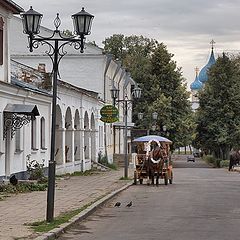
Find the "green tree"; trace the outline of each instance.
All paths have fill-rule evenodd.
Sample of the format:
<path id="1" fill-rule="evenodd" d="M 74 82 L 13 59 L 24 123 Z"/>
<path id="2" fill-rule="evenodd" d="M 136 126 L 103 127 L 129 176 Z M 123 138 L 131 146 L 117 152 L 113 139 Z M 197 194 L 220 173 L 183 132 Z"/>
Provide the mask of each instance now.
<path id="1" fill-rule="evenodd" d="M 173 149 L 179 146 L 183 146 L 190 143 L 192 139 L 193 122 L 192 118 L 188 92 L 186 90 L 186 85 L 182 76 L 181 69 L 177 68 L 176 63 L 172 59 L 173 55 L 168 52 L 166 46 L 162 43 L 158 43 L 158 41 L 140 36 L 132 36 L 126 37 L 121 34 L 116 34 L 108 38 L 103 42 L 105 52 L 113 54 L 117 60 L 121 60 L 123 66 L 129 70 L 133 78 L 140 86 L 143 90 L 141 99 L 134 102 L 133 120 L 134 120 L 139 128 L 145 127 L 145 129 L 149 129 L 152 122 L 152 112 L 158 112 L 158 117 L 157 124 L 161 129 L 163 125 L 166 125 L 169 136 L 173 142 Z M 143 122 L 137 120 L 137 113 L 144 112 L 145 114 Z"/>
<path id="2" fill-rule="evenodd" d="M 181 69 L 177 67 L 176 62 L 172 60 L 173 54 L 168 53 L 166 46 L 160 42 L 154 50 L 151 59 L 151 73 L 154 77 L 154 82 L 150 85 L 152 85 L 151 93 L 154 108 L 155 108 L 161 117 L 158 120 L 158 125 L 165 125 L 169 134 L 170 139 L 174 142 L 173 148 L 189 145 L 191 143 L 194 126 L 192 115 L 191 106 L 189 100 L 189 94 L 186 89 L 186 85 L 182 76 Z M 160 92 L 167 98 L 169 102 L 167 111 L 165 113 L 160 105 L 154 100 Z"/>
<path id="3" fill-rule="evenodd" d="M 240 118 L 239 114 L 240 110 L 240 96 L 239 89 L 240 85 L 239 76 L 240 72 L 239 69 L 239 60 L 235 59 L 230 59 L 224 52 L 223 55 L 217 59 L 216 63 L 211 68 L 209 71 L 209 78 L 205 86 L 203 91 L 200 92 L 199 97 L 199 102 L 200 106 L 197 112 L 197 132 L 195 141 L 196 145 L 209 152 L 213 153 L 217 158 L 226 159 L 231 148 L 238 147 L 240 138 Z"/>

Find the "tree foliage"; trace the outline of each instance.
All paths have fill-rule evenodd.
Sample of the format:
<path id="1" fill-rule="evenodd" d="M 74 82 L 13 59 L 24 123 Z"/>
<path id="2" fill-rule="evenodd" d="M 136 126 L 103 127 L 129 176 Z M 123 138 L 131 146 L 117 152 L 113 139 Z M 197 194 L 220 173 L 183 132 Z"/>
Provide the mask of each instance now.
<path id="1" fill-rule="evenodd" d="M 197 132 L 195 142 L 196 145 L 212 153 L 217 157 L 222 159 L 226 159 L 230 149 L 234 147 L 239 147 L 240 133 L 240 96 L 239 89 L 240 85 L 239 76 L 240 71 L 239 64 L 239 59 L 230 59 L 224 52 L 223 55 L 217 59 L 216 63 L 211 68 L 209 71 L 209 78 L 205 86 L 203 91 L 200 92 L 199 97 L 199 102 L 200 106 L 197 112 Z"/>
<path id="2" fill-rule="evenodd" d="M 173 54 L 169 53 L 166 46 L 158 41 L 141 36 L 125 36 L 121 34 L 116 34 L 106 39 L 103 43 L 105 52 L 113 54 L 115 58 L 121 61 L 123 66 L 130 72 L 133 79 L 139 84 L 142 89 L 142 96 L 140 100 L 134 101 L 133 121 L 136 122 L 138 128 L 142 128 L 149 129 L 153 123 L 152 116 L 152 112 L 158 112 L 158 117 L 157 122 L 158 130 L 162 136 L 165 134 L 162 130 L 164 124 L 167 128 L 167 134 L 174 144 L 173 144 L 172 148 L 183 146 L 191 143 L 194 126 L 190 103 L 188 99 L 189 95 L 186 89 L 186 85 L 182 76 L 181 69 L 177 68 L 176 62 L 172 60 Z M 137 113 L 142 112 L 144 113 L 144 119 L 141 121 L 137 119 Z"/>

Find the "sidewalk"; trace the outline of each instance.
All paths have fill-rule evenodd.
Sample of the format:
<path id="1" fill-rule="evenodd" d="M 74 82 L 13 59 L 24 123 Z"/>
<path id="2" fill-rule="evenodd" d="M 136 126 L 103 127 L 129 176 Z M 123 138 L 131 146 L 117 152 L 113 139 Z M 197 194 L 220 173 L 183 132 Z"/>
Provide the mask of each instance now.
<path id="1" fill-rule="evenodd" d="M 65 178 L 56 181 L 55 202 L 55 208 L 54 215 L 57 216 L 61 213 L 71 210 L 80 208 L 89 203 L 107 194 L 119 189 L 129 183 L 129 181 L 119 180 L 123 175 L 123 169 L 116 171 L 112 171 L 102 172 L 87 176 L 77 176 Z M 42 192 L 35 192 L 13 195 L 0 202 L 0 240 L 27 239 L 33 239 L 39 235 L 33 232 L 29 226 L 25 226 L 24 224 L 45 220 L 46 216 L 46 207 L 47 191 Z"/>

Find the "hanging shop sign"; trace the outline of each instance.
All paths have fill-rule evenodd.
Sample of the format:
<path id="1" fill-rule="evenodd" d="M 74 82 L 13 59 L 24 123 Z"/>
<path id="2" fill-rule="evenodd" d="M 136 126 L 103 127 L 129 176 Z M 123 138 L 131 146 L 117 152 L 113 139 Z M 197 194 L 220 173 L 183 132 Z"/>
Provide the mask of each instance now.
<path id="1" fill-rule="evenodd" d="M 118 114 L 119 114 L 118 110 L 115 106 L 111 105 L 105 105 L 105 106 L 101 108 L 100 112 L 101 118 L 99 119 L 103 122 L 108 123 L 112 123 L 118 121 Z"/>

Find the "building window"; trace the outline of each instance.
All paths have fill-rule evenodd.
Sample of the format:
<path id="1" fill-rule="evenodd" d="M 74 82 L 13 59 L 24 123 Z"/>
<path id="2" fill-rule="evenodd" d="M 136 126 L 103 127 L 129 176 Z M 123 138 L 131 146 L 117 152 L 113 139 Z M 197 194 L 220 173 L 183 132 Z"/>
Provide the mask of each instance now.
<path id="1" fill-rule="evenodd" d="M 43 116 L 41 119 L 40 125 L 41 123 L 41 134 L 40 132 L 41 136 L 41 149 L 46 149 L 46 145 L 45 138 L 46 137 L 45 134 L 45 120 Z"/>
<path id="2" fill-rule="evenodd" d="M 3 28 L 4 22 L 2 17 L 0 17 L 0 65 L 3 65 Z"/>
<path id="3" fill-rule="evenodd" d="M 31 122 L 31 148 L 32 150 L 36 150 L 37 149 L 36 144 L 36 119 L 33 119 Z"/>
<path id="4" fill-rule="evenodd" d="M 16 129 L 15 134 L 15 152 L 20 152 L 22 150 L 21 147 L 21 129 Z"/>

